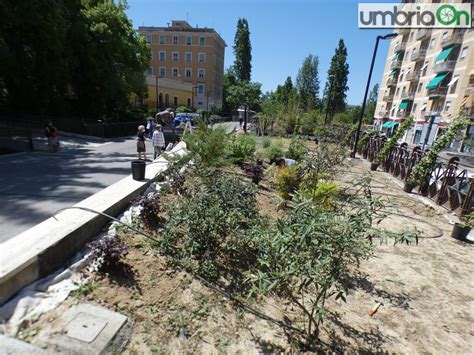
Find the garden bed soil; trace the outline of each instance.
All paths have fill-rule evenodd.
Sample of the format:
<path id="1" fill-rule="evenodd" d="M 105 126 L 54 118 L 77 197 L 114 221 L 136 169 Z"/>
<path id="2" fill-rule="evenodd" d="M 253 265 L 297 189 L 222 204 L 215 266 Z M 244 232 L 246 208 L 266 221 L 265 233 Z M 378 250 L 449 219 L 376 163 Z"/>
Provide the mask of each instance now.
<path id="1" fill-rule="evenodd" d="M 319 343 L 314 344 L 314 349 L 337 351 L 353 351 L 423 353 L 471 353 L 474 342 L 474 309 L 473 246 L 450 238 L 451 226 L 443 216 L 420 202 L 416 196 L 405 194 L 401 187 L 393 183 L 388 174 L 377 172 L 373 177 L 374 192 L 391 199 L 386 208 L 390 215 L 384 226 L 395 231 L 414 226 L 423 231 L 418 245 L 378 246 L 375 257 L 363 263 L 355 276 L 351 279 L 353 286 L 346 303 L 332 300 L 327 304 L 329 312 Z M 133 332 L 126 349 L 126 353 L 218 353 L 298 352 L 302 349 L 289 341 L 284 328 L 243 310 L 221 294 L 209 288 L 187 273 L 169 268 L 161 257 L 138 235 L 127 235 L 124 239 L 131 249 L 126 261 L 130 268 L 126 274 L 95 275 L 91 282 L 96 286 L 90 293 L 71 296 L 65 303 L 65 307 L 79 301 L 94 302 L 128 316 L 133 322 Z M 286 315 L 298 311 L 290 305 L 274 298 L 258 301 L 247 301 L 253 307 L 277 320 L 284 320 Z M 353 182 L 368 172 L 368 164 L 360 160 L 352 160 L 339 181 L 340 186 L 351 187 Z M 280 214 L 270 192 L 258 196 L 259 207 L 267 214 Z M 41 323 L 50 321 L 56 315 L 52 312 L 34 325 L 41 328 Z M 367 314 L 379 302 L 383 303 L 372 318 Z"/>

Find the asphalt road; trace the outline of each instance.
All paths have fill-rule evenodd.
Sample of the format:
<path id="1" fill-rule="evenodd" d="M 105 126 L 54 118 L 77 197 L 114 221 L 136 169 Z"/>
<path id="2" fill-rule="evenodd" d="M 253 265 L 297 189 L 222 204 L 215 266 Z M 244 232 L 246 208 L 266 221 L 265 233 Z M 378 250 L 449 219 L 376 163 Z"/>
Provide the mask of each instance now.
<path id="1" fill-rule="evenodd" d="M 70 138 L 62 138 L 62 150 L 57 153 L 49 153 L 45 151 L 47 147 L 45 139 L 35 138 L 35 147 L 40 152 L 24 153 L 0 156 L 0 244 L 27 229 L 52 216 L 56 210 L 64 207 L 71 206 L 123 178 L 131 173 L 130 162 L 136 158 L 135 137 L 128 137 L 111 142 L 96 142 Z M 151 151 L 151 144 L 147 141 L 147 150 Z"/>

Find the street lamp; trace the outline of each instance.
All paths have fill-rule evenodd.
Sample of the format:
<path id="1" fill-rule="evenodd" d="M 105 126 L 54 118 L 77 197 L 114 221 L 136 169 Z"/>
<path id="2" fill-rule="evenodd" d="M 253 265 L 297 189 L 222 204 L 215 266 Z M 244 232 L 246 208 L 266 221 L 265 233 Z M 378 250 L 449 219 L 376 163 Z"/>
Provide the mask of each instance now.
<path id="1" fill-rule="evenodd" d="M 399 35 L 396 33 L 391 33 L 384 36 L 380 36 L 380 35 L 376 37 L 376 42 L 374 50 L 370 68 L 367 83 L 364 97 L 358 124 L 358 128 L 356 132 L 356 138 L 354 144 L 354 148 L 351 157 L 354 158 L 356 157 L 357 146 L 359 139 L 362 122 L 368 94 L 371 78 L 374 64 L 378 47 L 379 41 L 381 40 L 392 39 Z"/>
<path id="2" fill-rule="evenodd" d="M 436 112 L 431 112 L 430 118 L 429 120 L 429 124 L 423 144 L 422 149 L 422 151 L 424 151 L 429 139 L 432 129 L 433 124 L 436 117 Z M 427 118 L 425 116 L 425 122 L 428 122 Z"/>
<path id="3" fill-rule="evenodd" d="M 335 76 L 331 74 L 331 75 L 328 76 L 329 81 L 330 79 L 330 85 L 327 100 L 326 110 L 325 117 L 325 122 L 324 120 L 325 125 L 327 124 L 329 107 L 330 107 L 332 92 L 333 80 L 332 80 Z"/>

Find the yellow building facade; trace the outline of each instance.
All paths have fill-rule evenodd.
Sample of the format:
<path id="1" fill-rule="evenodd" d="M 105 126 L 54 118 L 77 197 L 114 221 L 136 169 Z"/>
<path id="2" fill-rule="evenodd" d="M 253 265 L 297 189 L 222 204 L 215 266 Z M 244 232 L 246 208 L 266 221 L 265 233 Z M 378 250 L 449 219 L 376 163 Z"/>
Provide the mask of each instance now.
<path id="1" fill-rule="evenodd" d="M 175 80 L 192 86 L 191 104 L 196 108 L 207 108 L 213 105 L 222 106 L 223 93 L 224 60 L 226 43 L 214 29 L 192 27 L 185 21 L 173 20 L 168 27 L 139 27 L 137 31 L 145 37 L 151 48 L 152 57 L 147 75 L 158 77 L 158 82 L 162 79 Z"/>
<path id="2" fill-rule="evenodd" d="M 158 110 L 166 108 L 175 108 L 181 106 L 193 107 L 193 85 L 190 83 L 183 82 L 176 80 L 166 78 L 162 78 L 152 75 L 146 75 L 146 81 L 148 92 L 148 96 L 145 100 L 146 106 L 150 108 L 154 107 Z"/>

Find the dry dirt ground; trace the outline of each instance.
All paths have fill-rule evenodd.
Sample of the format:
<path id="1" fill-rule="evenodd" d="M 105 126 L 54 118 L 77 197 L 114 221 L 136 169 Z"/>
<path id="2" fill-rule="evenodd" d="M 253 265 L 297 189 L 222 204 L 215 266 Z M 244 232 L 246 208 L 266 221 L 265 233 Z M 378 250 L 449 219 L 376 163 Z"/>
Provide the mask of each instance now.
<path id="1" fill-rule="evenodd" d="M 423 231 L 418 245 L 379 246 L 375 257 L 363 263 L 353 280 L 353 288 L 347 298 L 347 303 L 332 300 L 328 305 L 329 314 L 319 343 L 314 347 L 322 350 L 418 353 L 463 354 L 471 353 L 474 342 L 474 280 L 472 273 L 474 269 L 473 246 L 454 240 L 449 236 L 452 227 L 440 212 L 423 204 L 417 196 L 405 194 L 388 174 L 375 171 L 372 175 L 373 191 L 390 199 L 386 206 L 390 216 L 384 227 L 394 230 L 416 227 Z M 130 236 L 126 241 L 131 250 L 125 261 L 132 267 L 127 274 L 95 276 L 90 284 L 90 290 L 71 296 L 62 307 L 67 307 L 76 302 L 94 302 L 127 315 L 133 322 L 133 334 L 124 352 L 132 354 L 153 353 L 227 353 L 298 352 L 302 349 L 291 343 L 285 330 L 271 321 L 263 319 L 239 307 L 230 300 L 184 272 L 172 271 L 140 236 Z M 248 302 L 255 308 L 278 321 L 297 311 L 290 305 L 274 299 Z M 340 185 L 352 188 L 354 181 L 369 172 L 369 164 L 359 159 L 348 163 L 339 181 Z M 259 203 L 268 214 L 276 210 L 276 200 L 269 194 L 259 196 Z M 41 328 L 41 322 L 52 321 L 58 312 L 52 312 L 34 326 Z M 378 301 L 383 304 L 372 318 L 367 315 Z"/>

